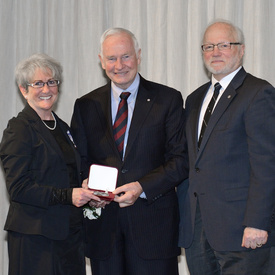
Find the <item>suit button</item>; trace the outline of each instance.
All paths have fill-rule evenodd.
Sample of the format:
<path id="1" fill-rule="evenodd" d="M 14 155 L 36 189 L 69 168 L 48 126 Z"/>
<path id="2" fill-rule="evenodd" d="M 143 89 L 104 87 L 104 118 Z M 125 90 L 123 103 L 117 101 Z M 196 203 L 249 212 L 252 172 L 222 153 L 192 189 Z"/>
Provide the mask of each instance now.
<path id="1" fill-rule="evenodd" d="M 128 170 L 126 169 L 122 169 L 121 171 L 123 174 L 128 172 Z"/>
<path id="2" fill-rule="evenodd" d="M 194 196 L 197 197 L 197 193 L 195 192 L 194 191 Z"/>
<path id="3" fill-rule="evenodd" d="M 200 169 L 199 168 L 195 168 L 195 170 L 198 174 L 200 171 Z"/>

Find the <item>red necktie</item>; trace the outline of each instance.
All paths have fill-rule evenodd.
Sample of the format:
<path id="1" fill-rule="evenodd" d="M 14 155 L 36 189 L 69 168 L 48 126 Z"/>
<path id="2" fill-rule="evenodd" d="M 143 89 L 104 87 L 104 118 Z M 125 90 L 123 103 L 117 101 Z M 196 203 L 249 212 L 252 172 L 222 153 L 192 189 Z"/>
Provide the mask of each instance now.
<path id="1" fill-rule="evenodd" d="M 214 106 L 220 90 L 221 86 L 219 82 L 218 82 L 213 86 L 215 87 L 213 95 L 207 107 L 202 124 L 200 135 L 198 143 L 198 147 L 199 149 L 204 133 L 206 128 L 208 124 L 210 118 L 213 111 Z"/>
<path id="2" fill-rule="evenodd" d="M 122 159 L 123 155 L 124 139 L 127 125 L 128 115 L 128 108 L 127 99 L 130 95 L 130 92 L 123 92 L 119 95 L 121 99 L 119 104 L 118 109 L 113 127 L 113 132 L 115 141 L 119 152 Z"/>

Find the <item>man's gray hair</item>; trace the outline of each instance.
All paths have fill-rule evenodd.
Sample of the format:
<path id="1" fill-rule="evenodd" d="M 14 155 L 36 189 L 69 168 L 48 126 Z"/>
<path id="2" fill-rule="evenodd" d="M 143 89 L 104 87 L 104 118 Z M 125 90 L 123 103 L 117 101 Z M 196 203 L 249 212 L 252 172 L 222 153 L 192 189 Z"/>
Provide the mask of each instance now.
<path id="1" fill-rule="evenodd" d="M 130 31 L 126 29 L 122 28 L 108 28 L 102 35 L 100 41 L 101 48 L 100 51 L 100 56 L 103 57 L 103 44 L 107 37 L 113 35 L 124 33 L 129 35 L 131 38 L 132 39 L 136 54 L 137 59 L 138 57 L 138 53 L 140 49 L 138 42 L 134 34 Z"/>

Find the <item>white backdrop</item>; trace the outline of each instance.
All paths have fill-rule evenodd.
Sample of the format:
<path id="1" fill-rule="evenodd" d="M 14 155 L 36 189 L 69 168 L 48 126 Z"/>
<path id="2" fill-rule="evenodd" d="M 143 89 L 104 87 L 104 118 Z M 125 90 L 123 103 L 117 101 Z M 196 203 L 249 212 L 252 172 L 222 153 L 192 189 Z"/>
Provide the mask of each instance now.
<path id="1" fill-rule="evenodd" d="M 275 85 L 275 30 L 275 0 L 0 0 L 0 64 L 1 68 L 0 79 L 0 136 L 6 126 L 9 119 L 17 114 L 23 107 L 24 103 L 16 87 L 14 80 L 14 69 L 18 61 L 36 52 L 45 52 L 60 61 L 64 69 L 64 82 L 56 110 L 59 116 L 69 123 L 71 118 L 74 101 L 80 96 L 106 83 L 97 55 L 99 51 L 99 39 L 104 30 L 110 27 L 124 27 L 129 29 L 136 35 L 142 49 L 142 59 L 140 71 L 144 78 L 171 86 L 181 91 L 184 98 L 196 88 L 208 80 L 203 66 L 200 49 L 200 44 L 203 31 L 208 22 L 216 18 L 221 18 L 230 20 L 243 29 L 246 40 L 245 69 L 256 76 L 264 78 Z M 1 229 L 4 224 L 9 203 L 2 170 L 0 170 L 0 199 L 1 203 L 0 216 L 0 274 L 7 275 L 8 260 L 6 242 L 6 233 Z M 188 275 L 183 254 L 179 259 L 180 275 Z"/>

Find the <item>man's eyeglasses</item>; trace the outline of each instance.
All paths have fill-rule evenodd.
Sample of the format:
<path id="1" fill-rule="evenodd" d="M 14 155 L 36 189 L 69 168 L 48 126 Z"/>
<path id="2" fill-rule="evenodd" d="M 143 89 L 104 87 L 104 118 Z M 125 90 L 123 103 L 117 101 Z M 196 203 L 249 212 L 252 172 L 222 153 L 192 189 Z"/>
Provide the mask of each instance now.
<path id="1" fill-rule="evenodd" d="M 39 81 L 37 81 L 33 83 L 27 84 L 28 86 L 32 86 L 34 88 L 40 88 L 44 87 L 45 83 L 46 85 L 47 83 L 48 87 L 54 87 L 59 85 L 60 83 L 60 81 L 58 80 L 48 80 L 47 82 Z"/>
<path id="2" fill-rule="evenodd" d="M 206 52 L 210 52 L 213 51 L 215 46 L 217 46 L 217 47 L 220 51 L 224 51 L 229 50 L 231 49 L 231 45 L 241 45 L 241 43 L 237 42 L 222 42 L 224 43 L 212 44 L 205 44 L 201 46 L 202 50 L 202 51 Z"/>

